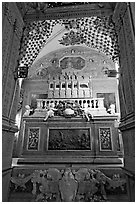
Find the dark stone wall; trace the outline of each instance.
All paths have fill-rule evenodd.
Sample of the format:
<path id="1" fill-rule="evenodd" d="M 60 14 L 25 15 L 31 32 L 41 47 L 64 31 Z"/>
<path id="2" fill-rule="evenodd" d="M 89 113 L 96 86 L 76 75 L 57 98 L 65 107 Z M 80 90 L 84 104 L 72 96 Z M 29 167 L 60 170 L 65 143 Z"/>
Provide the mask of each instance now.
<path id="1" fill-rule="evenodd" d="M 16 6 L 16 3 L 12 3 L 4 2 L 6 3 L 2 3 L 2 12 L 3 17 L 2 22 L 2 91 L 3 89 L 2 96 L 2 147 L 3 171 L 3 201 L 7 201 L 8 197 L 8 193 L 10 173 L 12 157 L 13 144 L 14 138 L 14 133 L 17 132 L 17 128 L 15 125 L 15 119 L 17 107 L 18 99 L 19 87 L 19 83 L 17 79 L 15 79 L 14 71 L 17 66 L 17 62 L 19 55 L 19 51 L 21 38 L 22 34 L 23 22 L 19 12 Z"/>
<path id="2" fill-rule="evenodd" d="M 133 183 L 134 178 L 133 180 L 135 169 L 135 32 L 134 30 L 135 26 L 134 21 L 135 5 L 134 1 L 130 3 L 118 3 L 115 9 L 114 16 L 113 14 L 113 19 L 115 23 L 115 27 L 118 35 L 119 46 L 120 50 L 120 72 L 119 91 L 120 101 L 121 115 L 121 119 L 120 130 L 122 131 L 122 135 L 124 144 L 124 148 L 125 162 L 124 168 L 127 174 L 127 178 L 129 179 L 129 188 L 130 190 L 132 187 L 132 192 L 135 192 L 134 191 L 133 185 L 131 186 L 130 187 L 130 183 Z M 134 197 L 133 193 L 130 197 L 131 201 L 134 201 Z M 132 182 L 131 180 L 132 177 Z"/>

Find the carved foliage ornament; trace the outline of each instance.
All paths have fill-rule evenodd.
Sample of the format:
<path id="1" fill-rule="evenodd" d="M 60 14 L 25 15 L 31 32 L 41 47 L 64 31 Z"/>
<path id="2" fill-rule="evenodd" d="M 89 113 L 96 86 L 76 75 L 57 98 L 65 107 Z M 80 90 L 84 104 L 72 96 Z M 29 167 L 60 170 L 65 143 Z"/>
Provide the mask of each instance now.
<path id="1" fill-rule="evenodd" d="M 39 130 L 40 132 L 39 128 L 31 128 L 29 129 L 28 138 L 28 148 L 26 149 L 31 150 L 38 150 L 39 140 L 39 134 L 40 136 Z"/>
<path id="2" fill-rule="evenodd" d="M 123 193 L 122 192 L 126 193 L 126 181 L 124 177 L 119 174 L 113 174 L 112 179 L 99 170 L 95 170 L 85 168 L 81 168 L 76 170 L 69 169 L 71 168 L 59 170 L 55 168 L 50 168 L 46 170 L 35 170 L 31 175 L 26 175 L 26 177 L 24 173 L 19 173 L 15 176 L 11 176 L 11 184 L 10 188 L 11 192 L 16 191 L 20 192 L 25 191 L 23 192 L 28 192 L 28 188 L 26 188 L 28 184 L 32 185 L 29 190 L 32 194 L 32 201 L 39 202 L 45 201 L 46 202 L 61 202 L 59 201 L 70 202 L 74 201 L 77 202 L 92 202 L 90 201 L 96 202 L 107 201 L 107 194 L 109 190 L 114 193 L 117 188 L 119 193 Z M 113 195 L 116 196 L 116 194 Z"/>
<path id="3" fill-rule="evenodd" d="M 112 146 L 111 135 L 111 129 L 109 128 L 99 128 L 99 132 L 100 142 L 100 150 L 112 150 Z"/>
<path id="4" fill-rule="evenodd" d="M 59 43 L 66 46 L 71 45 L 82 44 L 86 42 L 86 40 L 83 35 L 84 34 L 78 33 L 80 32 L 76 32 L 72 30 L 68 33 L 65 33 L 61 40 L 59 40 Z"/>

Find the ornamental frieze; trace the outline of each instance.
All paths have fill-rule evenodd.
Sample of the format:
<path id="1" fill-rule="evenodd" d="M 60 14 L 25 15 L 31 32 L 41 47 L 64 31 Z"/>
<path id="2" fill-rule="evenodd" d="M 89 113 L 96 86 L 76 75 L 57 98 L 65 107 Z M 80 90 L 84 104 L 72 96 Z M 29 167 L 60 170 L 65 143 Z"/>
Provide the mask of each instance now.
<path id="1" fill-rule="evenodd" d="M 48 168 L 50 169 L 38 170 L 31 170 L 32 173 L 28 174 L 21 170 L 17 170 L 16 175 L 12 175 L 10 185 L 10 194 L 14 192 L 19 193 L 27 193 L 31 194 L 31 201 L 38 202 L 99 202 L 110 201 L 107 196 L 110 194 L 116 195 L 117 194 L 126 194 L 127 192 L 126 181 L 125 177 L 121 173 L 117 173 L 113 172 L 111 176 L 112 177 L 108 176 L 100 170 L 96 169 L 81 168 L 76 170 L 77 169 L 65 168 L 67 169 Z"/>

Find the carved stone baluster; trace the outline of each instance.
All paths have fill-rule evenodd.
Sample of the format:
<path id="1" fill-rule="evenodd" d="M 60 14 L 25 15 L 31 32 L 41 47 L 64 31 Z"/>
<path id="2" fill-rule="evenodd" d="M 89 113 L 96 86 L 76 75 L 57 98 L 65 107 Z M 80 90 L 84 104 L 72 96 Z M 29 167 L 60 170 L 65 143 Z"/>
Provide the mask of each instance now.
<path id="1" fill-rule="evenodd" d="M 41 109 L 41 100 L 37 99 L 37 109 Z"/>
<path id="2" fill-rule="evenodd" d="M 92 100 L 88 100 L 90 101 L 89 106 L 90 104 L 90 108 L 92 108 Z"/>
<path id="3" fill-rule="evenodd" d="M 99 98 L 98 101 L 99 108 L 104 108 L 104 98 Z"/>
<path id="4" fill-rule="evenodd" d="M 95 100 L 93 98 L 92 102 L 93 104 L 93 108 L 95 108 Z"/>
<path id="5" fill-rule="evenodd" d="M 83 104 L 84 100 L 82 98 L 81 102 L 81 106 L 83 109 L 84 106 L 84 102 Z"/>

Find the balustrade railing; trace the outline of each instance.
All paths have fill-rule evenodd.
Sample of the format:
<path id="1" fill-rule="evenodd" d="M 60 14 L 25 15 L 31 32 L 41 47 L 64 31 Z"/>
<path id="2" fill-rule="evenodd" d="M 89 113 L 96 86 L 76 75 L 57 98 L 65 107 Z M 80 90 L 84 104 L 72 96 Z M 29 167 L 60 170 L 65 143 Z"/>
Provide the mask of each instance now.
<path id="1" fill-rule="evenodd" d="M 82 99 L 84 98 L 73 99 L 75 98 L 71 99 L 37 99 L 37 109 L 43 109 L 50 106 L 54 107 L 61 102 L 70 102 L 70 103 L 79 105 L 82 108 L 87 108 L 87 107 L 91 109 L 105 109 L 104 104 L 104 98 L 91 98 L 93 99 L 86 98 Z"/>

